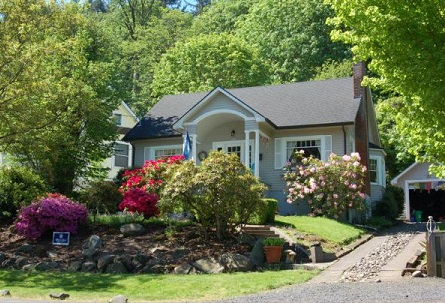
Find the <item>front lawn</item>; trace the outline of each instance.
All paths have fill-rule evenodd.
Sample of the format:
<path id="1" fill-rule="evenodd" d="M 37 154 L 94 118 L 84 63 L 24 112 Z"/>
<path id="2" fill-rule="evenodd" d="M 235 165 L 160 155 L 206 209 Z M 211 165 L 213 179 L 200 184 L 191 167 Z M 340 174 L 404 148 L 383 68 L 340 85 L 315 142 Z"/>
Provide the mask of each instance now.
<path id="1" fill-rule="evenodd" d="M 318 271 L 294 270 L 225 274 L 177 275 L 148 274 L 134 275 L 117 275 L 74 273 L 27 272 L 14 270 L 0 270 L 0 289 L 8 289 L 14 298 L 49 299 L 49 293 L 59 292 L 68 293 L 71 301 L 102 302 L 107 302 L 113 297 L 119 294 L 127 296 L 131 302 L 191 300 L 213 300 L 238 296 L 261 292 L 289 285 L 299 284 L 309 280 L 316 275 Z"/>

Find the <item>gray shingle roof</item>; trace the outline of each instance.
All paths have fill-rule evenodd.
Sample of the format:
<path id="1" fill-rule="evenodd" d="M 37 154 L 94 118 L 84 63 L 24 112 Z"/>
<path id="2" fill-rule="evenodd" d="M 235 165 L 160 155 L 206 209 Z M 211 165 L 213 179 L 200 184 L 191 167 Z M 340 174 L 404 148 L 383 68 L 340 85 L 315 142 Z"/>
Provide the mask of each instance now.
<path id="1" fill-rule="evenodd" d="M 294 128 L 327 125 L 337 125 L 354 123 L 359 105 L 358 100 L 353 98 L 353 78 L 336 79 L 285 84 L 245 88 L 225 89 L 230 94 L 256 111 L 267 119 L 275 128 Z M 210 92 L 164 96 L 147 114 L 152 117 L 161 117 L 170 121 L 175 121 L 180 118 Z M 130 140 L 153 137 L 153 132 L 147 130 L 144 137 L 143 132 L 137 131 L 138 135 L 130 130 L 125 139 Z M 151 127 L 148 123 L 145 127 Z"/>

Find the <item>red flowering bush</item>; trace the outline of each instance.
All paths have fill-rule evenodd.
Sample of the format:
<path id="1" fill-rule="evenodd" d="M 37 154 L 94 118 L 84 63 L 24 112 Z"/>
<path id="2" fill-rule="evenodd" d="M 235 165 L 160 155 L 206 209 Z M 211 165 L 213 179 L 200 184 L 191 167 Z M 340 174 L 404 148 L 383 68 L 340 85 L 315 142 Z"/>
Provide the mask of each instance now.
<path id="1" fill-rule="evenodd" d="M 21 209 L 18 218 L 18 222 L 15 224 L 19 235 L 22 235 L 29 239 L 35 240 L 40 238 L 45 232 L 52 231 L 59 231 L 75 233 L 77 232 L 79 226 L 86 221 L 88 213 L 87 208 L 83 205 L 75 202 L 60 194 L 48 194 L 47 196 L 42 198 L 38 201 L 34 202 L 30 205 Z"/>
<path id="2" fill-rule="evenodd" d="M 184 161 L 184 157 L 182 155 L 178 155 L 145 162 L 142 168 L 124 172 L 123 177 L 124 182 L 119 189 L 124 195 L 123 200 L 119 206 L 119 210 L 124 210 L 131 212 L 137 212 L 143 214 L 146 218 L 158 215 L 158 210 L 156 205 L 161 195 L 170 171 L 168 168 L 174 165 L 178 165 Z"/>
<path id="3" fill-rule="evenodd" d="M 129 212 L 143 214 L 145 218 L 149 218 L 153 216 L 157 216 L 158 214 L 157 201 L 158 203 L 159 197 L 154 193 L 148 193 L 143 190 L 139 188 L 133 188 L 128 191 L 124 193 L 123 201 L 119 204 L 118 209 L 122 211 L 127 211 Z"/>

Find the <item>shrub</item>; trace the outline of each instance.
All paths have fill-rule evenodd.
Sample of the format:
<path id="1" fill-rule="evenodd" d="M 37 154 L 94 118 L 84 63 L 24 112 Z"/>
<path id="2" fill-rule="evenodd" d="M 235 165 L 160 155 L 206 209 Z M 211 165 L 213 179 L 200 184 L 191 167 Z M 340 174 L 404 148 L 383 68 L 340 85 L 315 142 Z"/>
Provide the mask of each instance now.
<path id="1" fill-rule="evenodd" d="M 117 212 L 119 203 L 121 202 L 123 197 L 117 186 L 113 182 L 109 181 L 97 181 L 89 184 L 87 188 L 81 192 L 80 197 L 81 201 L 86 204 L 87 207 L 93 215 L 100 214 L 115 213 Z"/>
<path id="2" fill-rule="evenodd" d="M 127 211 L 129 212 L 143 214 L 145 218 L 149 218 L 153 216 L 157 216 L 158 212 L 157 203 L 159 199 L 157 195 L 153 193 L 148 193 L 141 189 L 137 188 L 132 188 L 124 193 L 123 201 L 119 204 L 118 209 L 122 211 Z"/>
<path id="3" fill-rule="evenodd" d="M 62 195 L 58 194 L 50 194 L 46 197 L 42 198 L 38 201 L 34 202 L 30 205 L 21 209 L 18 218 L 18 222 L 15 224 L 19 235 L 22 235 L 29 239 L 37 240 L 46 232 L 53 231 L 61 231 L 65 232 L 76 233 L 80 225 L 86 221 L 88 212 L 84 205 L 77 203 Z"/>
<path id="4" fill-rule="evenodd" d="M 338 219 L 342 215 L 350 208 L 361 210 L 365 207 L 364 203 L 365 195 L 362 191 L 364 184 L 363 180 L 366 169 L 360 162 L 360 157 L 358 153 L 354 153 L 342 157 L 332 154 L 326 163 L 314 157 L 304 158 L 304 152 L 303 150 L 294 154 L 292 162 L 287 163 L 284 177 L 287 182 L 288 192 L 288 203 L 297 203 L 302 200 L 306 200 L 311 208 L 314 215 L 322 215 Z"/>
<path id="5" fill-rule="evenodd" d="M 264 246 L 283 246 L 285 242 L 285 240 L 279 237 L 266 237 L 268 238 L 264 238 L 263 241 Z"/>
<path id="6" fill-rule="evenodd" d="M 174 167 L 168 172 L 171 177 L 166 184 L 159 205 L 162 213 L 167 214 L 173 212 L 190 211 L 200 221 L 206 237 L 208 237 L 207 231 L 214 228 L 219 239 L 225 238 L 229 233 L 233 232 L 235 227 L 246 223 L 253 213 L 259 210 L 261 203 L 261 196 L 265 186 L 241 163 L 236 155 L 213 151 L 198 167 L 191 160 Z"/>
<path id="7" fill-rule="evenodd" d="M 255 224 L 262 225 L 267 224 L 274 223 L 275 219 L 275 215 L 277 210 L 278 201 L 276 199 L 266 198 L 262 198 L 261 201 L 260 206 L 257 211 L 255 211 L 249 219 L 248 223 L 251 224 Z"/>
<path id="8" fill-rule="evenodd" d="M 375 216 L 381 216 L 393 221 L 399 217 L 403 210 L 403 191 L 401 196 L 399 192 L 395 187 L 389 187 L 385 192 L 382 198 L 382 200 L 377 202 L 375 208 Z M 396 194 L 398 198 L 396 200 Z"/>
<path id="9" fill-rule="evenodd" d="M 9 219 L 15 217 L 19 209 L 30 204 L 40 196 L 47 192 L 47 188 L 43 180 L 41 179 L 28 168 L 22 167 L 2 167 L 0 170 L 0 220 Z"/>

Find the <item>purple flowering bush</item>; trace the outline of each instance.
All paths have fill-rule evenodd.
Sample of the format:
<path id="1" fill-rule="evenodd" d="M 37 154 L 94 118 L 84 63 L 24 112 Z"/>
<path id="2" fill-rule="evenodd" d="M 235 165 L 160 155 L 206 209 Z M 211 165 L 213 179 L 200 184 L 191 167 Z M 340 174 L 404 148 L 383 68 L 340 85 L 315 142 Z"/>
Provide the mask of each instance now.
<path id="1" fill-rule="evenodd" d="M 349 209 L 353 208 L 359 210 L 363 210 L 365 197 L 364 191 L 364 178 L 367 168 L 360 163 L 361 159 L 359 153 L 353 153 L 341 157 L 332 153 L 329 159 L 325 162 L 313 157 L 305 158 L 303 150 L 294 154 L 293 161 L 286 164 L 286 172 L 284 177 L 287 182 L 287 203 L 297 203 L 302 200 L 306 200 L 312 210 L 312 215 L 321 215 L 337 219 Z"/>
<path id="2" fill-rule="evenodd" d="M 61 231 L 65 232 L 76 233 L 80 225 L 86 221 L 88 213 L 87 208 L 83 205 L 73 201 L 65 196 L 58 194 L 49 194 L 48 196 L 44 197 L 28 206 L 21 209 L 18 218 L 16 225 L 18 234 L 33 240 L 39 239 L 45 232 L 52 231 Z"/>

